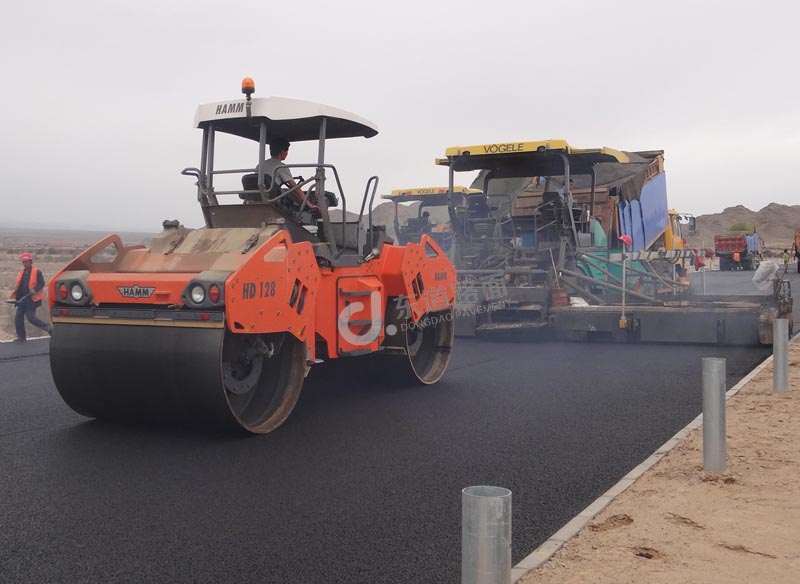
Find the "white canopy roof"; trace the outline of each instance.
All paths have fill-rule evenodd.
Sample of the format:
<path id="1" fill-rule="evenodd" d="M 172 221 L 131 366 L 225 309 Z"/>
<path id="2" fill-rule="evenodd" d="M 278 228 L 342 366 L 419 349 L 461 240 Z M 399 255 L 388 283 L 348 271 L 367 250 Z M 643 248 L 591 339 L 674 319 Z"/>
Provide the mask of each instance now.
<path id="1" fill-rule="evenodd" d="M 370 138 L 378 133 L 377 126 L 371 122 L 344 110 L 318 103 L 282 97 L 268 97 L 251 99 L 251 119 L 246 116 L 246 99 L 223 101 L 200 105 L 197 110 L 194 123 L 195 127 L 204 127 L 213 123 L 216 130 L 259 141 L 259 124 L 263 119 L 267 120 L 267 137 L 281 137 L 291 142 L 319 139 L 320 123 L 323 117 L 327 119 L 326 138 L 361 137 Z"/>

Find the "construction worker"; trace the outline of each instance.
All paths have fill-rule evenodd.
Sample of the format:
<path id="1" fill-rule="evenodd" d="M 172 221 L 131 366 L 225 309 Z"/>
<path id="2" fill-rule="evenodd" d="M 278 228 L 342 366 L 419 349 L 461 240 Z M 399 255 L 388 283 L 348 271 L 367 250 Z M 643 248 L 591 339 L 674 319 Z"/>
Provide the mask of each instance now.
<path id="1" fill-rule="evenodd" d="M 796 242 L 793 247 L 793 252 L 795 259 L 797 263 L 797 272 L 800 273 L 800 246 L 798 246 Z"/>
<path id="2" fill-rule="evenodd" d="M 274 184 L 271 184 L 269 191 L 270 197 L 276 197 L 280 195 L 283 187 L 289 190 L 294 189 L 297 185 L 288 166 L 283 162 L 288 156 L 288 152 L 290 144 L 287 140 L 275 138 L 269 143 L 270 157 L 261 164 L 265 177 L 270 178 L 274 177 Z M 317 215 L 319 211 L 315 194 L 310 190 L 306 206 L 311 212 Z M 297 189 L 291 196 L 298 206 L 302 203 L 304 196 L 302 190 Z"/>
<path id="3" fill-rule="evenodd" d="M 733 258 L 734 265 L 733 269 L 736 271 L 740 271 L 742 269 L 741 265 L 740 260 L 741 259 L 740 252 L 737 251 L 733 253 Z"/>
<path id="4" fill-rule="evenodd" d="M 422 233 L 430 233 L 432 230 L 432 225 L 430 217 L 430 213 L 427 211 L 423 211 L 422 215 L 422 219 L 424 219 L 424 223 L 422 226 Z"/>
<path id="5" fill-rule="evenodd" d="M 25 319 L 35 326 L 50 334 L 52 333 L 52 326 L 39 319 L 36 315 L 37 308 L 42 305 L 45 284 L 42 272 L 37 268 L 33 267 L 33 257 L 31 253 L 25 252 L 20 257 L 23 267 L 18 273 L 15 288 L 9 299 L 16 305 L 15 325 L 17 341 L 26 341 Z"/>
<path id="6" fill-rule="evenodd" d="M 784 249 L 783 252 L 782 257 L 784 264 L 785 270 L 788 270 L 788 266 L 790 259 L 790 255 L 788 251 L 788 249 Z"/>
<path id="7" fill-rule="evenodd" d="M 262 165 L 264 173 L 267 178 L 272 178 L 274 174 L 274 184 L 271 185 L 270 192 L 274 197 L 280 194 L 282 185 L 286 185 L 290 188 L 294 188 L 296 185 L 289 168 L 283 161 L 287 158 L 290 145 L 288 141 L 281 139 L 275 139 L 269 144 L 270 154 L 270 158 L 264 161 Z"/>

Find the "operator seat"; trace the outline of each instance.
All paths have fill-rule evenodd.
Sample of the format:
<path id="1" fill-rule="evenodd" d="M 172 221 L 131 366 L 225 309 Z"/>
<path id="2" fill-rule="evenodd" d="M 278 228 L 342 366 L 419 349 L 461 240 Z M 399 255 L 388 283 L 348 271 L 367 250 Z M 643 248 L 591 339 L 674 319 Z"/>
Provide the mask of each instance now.
<path id="1" fill-rule="evenodd" d="M 483 197 L 471 197 L 468 202 L 468 206 L 467 215 L 469 219 L 484 219 L 490 216 L 491 209 L 486 201 Z"/>
<path id="2" fill-rule="evenodd" d="M 542 205 L 540 205 L 540 212 L 544 221 L 551 221 L 556 219 L 566 207 L 563 197 L 558 191 L 547 191 L 542 193 Z"/>
<path id="3" fill-rule="evenodd" d="M 431 231 L 431 226 L 429 220 L 426 218 L 409 218 L 407 221 L 407 226 L 409 230 L 414 233 L 426 233 Z"/>
<path id="4" fill-rule="evenodd" d="M 473 197 L 468 200 L 467 221 L 467 228 L 470 239 L 477 240 L 489 238 L 493 235 L 497 221 L 495 217 L 491 215 L 491 209 L 486 200 L 482 197 Z"/>
<path id="5" fill-rule="evenodd" d="M 244 191 L 258 191 L 258 173 L 252 173 L 241 176 L 242 186 Z M 252 193 L 240 193 L 239 198 L 245 201 L 254 202 L 262 202 L 260 194 L 261 193 L 256 192 Z M 266 191 L 271 192 L 271 178 L 265 175 L 264 179 Z"/>
<path id="6" fill-rule="evenodd" d="M 283 198 L 279 201 L 280 205 L 290 212 L 295 213 L 299 211 L 302 200 L 301 195 L 296 192 L 291 195 Z M 251 173 L 242 176 L 242 186 L 244 191 L 258 191 L 258 173 Z M 268 197 L 272 198 L 280 196 L 282 190 L 278 184 L 273 188 L 271 185 L 271 177 L 266 175 L 264 177 L 265 187 Z M 248 193 L 244 192 L 239 194 L 239 198 L 246 202 L 264 202 L 259 192 L 254 192 Z M 309 198 L 309 202 L 316 203 L 316 198 L 312 194 Z"/>

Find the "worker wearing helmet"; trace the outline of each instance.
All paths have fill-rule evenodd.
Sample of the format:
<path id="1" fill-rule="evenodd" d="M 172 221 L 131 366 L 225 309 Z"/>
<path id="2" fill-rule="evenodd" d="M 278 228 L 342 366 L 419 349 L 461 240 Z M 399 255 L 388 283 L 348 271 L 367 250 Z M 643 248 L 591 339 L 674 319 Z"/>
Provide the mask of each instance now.
<path id="1" fill-rule="evenodd" d="M 35 326 L 50 334 L 52 333 L 52 326 L 39 319 L 36 314 L 37 308 L 42 305 L 45 284 L 42 272 L 37 268 L 33 267 L 33 257 L 31 253 L 25 252 L 20 257 L 23 267 L 18 274 L 15 288 L 10 297 L 10 301 L 16 305 L 15 325 L 16 329 L 17 341 L 26 341 L 25 319 Z"/>

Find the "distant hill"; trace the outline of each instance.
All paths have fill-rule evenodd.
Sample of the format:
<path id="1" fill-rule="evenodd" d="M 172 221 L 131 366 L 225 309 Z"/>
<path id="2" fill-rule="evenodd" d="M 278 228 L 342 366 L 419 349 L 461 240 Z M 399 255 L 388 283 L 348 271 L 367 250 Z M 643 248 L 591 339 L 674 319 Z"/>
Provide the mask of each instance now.
<path id="1" fill-rule="evenodd" d="M 697 232 L 695 236 L 686 238 L 691 247 L 699 247 L 704 244 L 708 249 L 713 247 L 714 236 L 724 234 L 741 223 L 749 223 L 754 225 L 756 230 L 765 241 L 768 248 L 775 249 L 790 248 L 793 241 L 795 230 L 800 228 L 800 205 L 784 205 L 776 203 L 772 203 L 757 211 L 753 211 L 741 205 L 726 208 L 722 212 L 713 214 L 697 216 Z"/>

